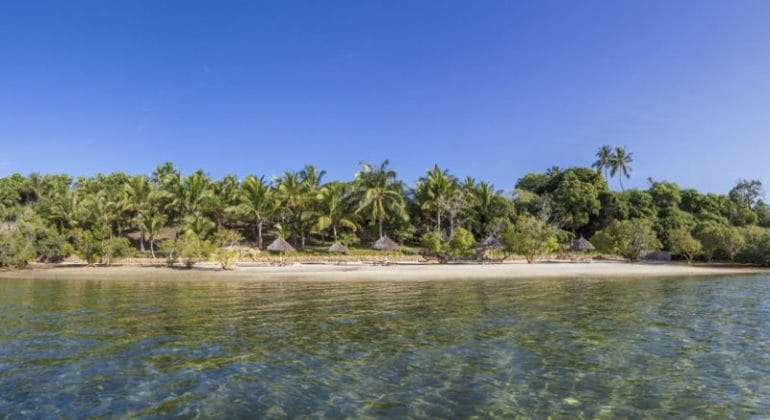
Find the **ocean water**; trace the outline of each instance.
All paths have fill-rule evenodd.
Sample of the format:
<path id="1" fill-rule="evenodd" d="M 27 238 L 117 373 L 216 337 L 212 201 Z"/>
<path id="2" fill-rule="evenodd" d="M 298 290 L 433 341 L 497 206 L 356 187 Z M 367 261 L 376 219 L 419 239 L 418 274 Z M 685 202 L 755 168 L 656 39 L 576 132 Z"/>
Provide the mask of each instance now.
<path id="1" fill-rule="evenodd" d="M 576 417 L 616 418 L 621 417 L 763 417 L 770 413 L 770 276 L 749 276 L 670 279 L 576 279 L 367 282 L 235 281 L 99 281 L 0 280 L 0 418 L 120 417 L 235 418 L 351 417 L 355 418 Z"/>

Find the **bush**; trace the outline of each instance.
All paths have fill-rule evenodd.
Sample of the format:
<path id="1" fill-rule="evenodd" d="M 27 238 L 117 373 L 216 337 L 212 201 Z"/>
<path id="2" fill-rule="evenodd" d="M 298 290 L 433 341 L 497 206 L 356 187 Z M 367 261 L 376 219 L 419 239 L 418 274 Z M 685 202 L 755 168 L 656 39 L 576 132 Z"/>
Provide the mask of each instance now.
<path id="1" fill-rule="evenodd" d="M 206 260 L 212 254 L 212 244 L 191 231 L 187 233 L 183 234 L 177 242 L 177 247 L 180 257 L 187 268 L 191 268 L 195 263 Z"/>
<path id="2" fill-rule="evenodd" d="M 694 257 L 701 252 L 702 248 L 703 248 L 701 242 L 694 238 L 688 229 L 676 229 L 669 232 L 669 240 L 671 252 L 684 256 L 689 264 L 691 264 Z"/>
<path id="3" fill-rule="evenodd" d="M 514 225 L 502 233 L 501 238 L 506 253 L 510 253 L 524 255 L 528 263 L 533 263 L 537 257 L 546 253 L 556 251 L 558 247 L 557 231 L 555 227 L 540 219 L 527 215 L 521 215 Z"/>
<path id="4" fill-rule="evenodd" d="M 75 244 L 75 249 L 77 254 L 81 259 L 85 260 L 88 265 L 93 265 L 98 261 L 102 251 L 102 242 L 94 237 L 94 236 L 90 231 L 82 229 L 77 229 L 73 231 L 73 236 Z"/>
<path id="5" fill-rule="evenodd" d="M 656 235 L 651 222 L 645 219 L 632 219 L 628 220 L 620 221 L 615 220 L 605 229 L 597 232 L 591 239 L 592 244 L 596 246 L 599 251 L 619 255 L 627 259 L 634 261 L 638 261 L 644 251 L 655 250 L 660 249 L 661 244 Z"/>
<path id="6" fill-rule="evenodd" d="M 0 267 L 9 267 L 22 268 L 27 266 L 35 257 L 34 242 L 17 230 L 13 230 L 0 233 Z"/>
<path id="7" fill-rule="evenodd" d="M 472 255 L 475 240 L 471 232 L 461 227 L 455 229 L 454 234 L 450 240 L 448 246 L 450 254 L 454 258 Z"/>
<path id="8" fill-rule="evenodd" d="M 103 241 L 102 252 L 103 261 L 107 266 L 111 265 L 113 259 L 118 258 L 132 256 L 135 250 L 132 248 L 128 239 L 124 237 L 111 237 Z"/>
<path id="9" fill-rule="evenodd" d="M 39 237 L 35 245 L 37 255 L 44 261 L 49 262 L 60 262 L 74 252 L 74 248 L 68 241 L 66 235 L 60 234 L 53 228 L 49 228 Z"/>
<path id="10" fill-rule="evenodd" d="M 433 255 L 438 256 L 441 262 L 444 262 L 445 258 L 445 254 L 448 248 L 448 246 L 444 240 L 442 233 L 436 230 L 430 231 L 422 235 L 420 243 L 425 249 Z"/>

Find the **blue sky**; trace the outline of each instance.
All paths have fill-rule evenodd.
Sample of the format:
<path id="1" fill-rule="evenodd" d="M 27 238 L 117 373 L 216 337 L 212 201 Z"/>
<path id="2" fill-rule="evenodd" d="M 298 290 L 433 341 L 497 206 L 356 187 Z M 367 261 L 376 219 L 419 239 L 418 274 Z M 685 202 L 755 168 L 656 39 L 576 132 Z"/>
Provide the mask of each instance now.
<path id="1" fill-rule="evenodd" d="M 757 178 L 770 185 L 770 24 L 770 2 L 764 1 L 273 1 L 75 1 L 6 1 L 0 17 L 0 173 L 61 172 L 86 175 L 117 170 L 147 174 L 159 163 L 170 159 L 186 172 L 202 168 L 216 178 L 227 173 L 272 175 L 310 163 L 328 170 L 329 178 L 350 179 L 360 160 L 378 162 L 387 158 L 410 184 L 435 162 L 459 176 L 472 175 L 508 190 L 522 174 L 557 166 L 589 165 L 600 144 L 625 145 L 636 157 L 630 185 L 645 187 L 647 176 L 709 191 L 726 192 L 738 178 Z"/>

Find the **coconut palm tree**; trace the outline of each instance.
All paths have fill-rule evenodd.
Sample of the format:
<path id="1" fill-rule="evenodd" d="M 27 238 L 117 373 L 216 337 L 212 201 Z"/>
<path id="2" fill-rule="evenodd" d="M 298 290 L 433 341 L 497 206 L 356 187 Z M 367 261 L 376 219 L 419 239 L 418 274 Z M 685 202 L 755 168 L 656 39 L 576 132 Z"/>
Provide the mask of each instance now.
<path id="1" fill-rule="evenodd" d="M 628 179 L 632 170 L 631 165 L 633 161 L 633 154 L 626 151 L 624 146 L 617 146 L 610 158 L 610 175 L 614 177 L 618 173 L 621 191 L 624 191 L 622 180 L 624 177 Z"/>
<path id="2" fill-rule="evenodd" d="M 314 165 L 306 165 L 299 173 L 299 177 L 309 190 L 314 191 L 319 189 L 321 185 L 322 178 L 326 175 L 326 171 L 322 170 L 317 170 Z"/>
<path id="3" fill-rule="evenodd" d="M 237 211 L 245 218 L 252 222 L 258 248 L 262 250 L 263 240 L 263 231 L 264 223 L 269 219 L 275 208 L 274 191 L 271 185 L 265 181 L 264 177 L 257 177 L 253 175 L 249 175 L 243 181 L 240 188 L 240 202 L 237 207 Z"/>
<path id="4" fill-rule="evenodd" d="M 604 172 L 605 179 L 608 179 L 608 172 L 612 166 L 612 162 L 613 152 L 612 148 L 608 145 L 603 145 L 596 154 L 597 159 L 592 165 L 593 169 L 594 168 L 600 173 Z"/>
<path id="5" fill-rule="evenodd" d="M 334 241 L 338 241 L 338 227 L 346 227 L 354 230 L 358 229 L 358 224 L 350 216 L 347 210 L 346 202 L 349 196 L 349 187 L 345 183 L 337 182 L 331 182 L 322 187 L 316 197 L 318 204 L 320 215 L 315 226 L 315 230 L 320 232 L 331 227 Z"/>
<path id="6" fill-rule="evenodd" d="M 142 227 L 143 223 L 141 221 L 145 218 L 150 197 L 152 191 L 152 187 L 149 180 L 146 176 L 140 175 L 141 176 L 131 177 L 125 185 L 124 205 L 133 215 L 133 223 L 140 231 L 140 251 L 145 253 L 145 238 L 146 232 Z"/>
<path id="7" fill-rule="evenodd" d="M 156 258 L 154 251 L 154 245 L 166 221 L 166 217 L 162 214 L 160 212 L 154 211 L 142 218 L 140 222 L 140 229 L 148 234 L 148 241 L 150 246 L 150 250 L 152 258 Z"/>
<path id="8" fill-rule="evenodd" d="M 450 198 L 457 187 L 457 181 L 455 177 L 450 174 L 448 170 L 441 170 L 437 164 L 433 168 L 428 171 L 424 177 L 420 178 L 417 185 L 416 194 L 423 210 L 433 211 L 436 215 L 436 228 L 440 233 L 442 226 L 442 211 L 449 208 Z"/>
<path id="9" fill-rule="evenodd" d="M 380 238 L 384 236 L 383 225 L 384 221 L 389 213 L 395 214 L 404 219 L 408 219 L 403 193 L 403 184 L 396 180 L 396 172 L 387 168 L 389 161 L 385 160 L 379 167 L 375 167 L 368 163 L 361 162 L 361 170 L 356 175 L 355 184 L 359 190 L 360 198 L 356 213 L 368 210 L 371 221 L 378 224 Z"/>
<path id="10" fill-rule="evenodd" d="M 282 210 L 281 219 L 286 228 L 293 229 L 295 236 L 299 236 L 303 249 L 305 245 L 306 235 L 308 228 L 312 226 L 310 222 L 311 216 L 307 206 L 309 199 L 309 193 L 308 184 L 302 180 L 302 176 L 300 172 L 294 172 L 286 171 L 282 177 L 276 179 L 276 197 Z"/>

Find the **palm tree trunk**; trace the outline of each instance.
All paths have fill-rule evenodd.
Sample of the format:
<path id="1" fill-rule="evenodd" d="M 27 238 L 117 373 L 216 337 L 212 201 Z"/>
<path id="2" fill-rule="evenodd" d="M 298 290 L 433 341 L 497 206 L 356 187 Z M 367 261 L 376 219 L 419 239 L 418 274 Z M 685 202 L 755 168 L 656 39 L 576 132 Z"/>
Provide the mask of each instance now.
<path id="1" fill-rule="evenodd" d="M 262 247 L 262 234 L 263 222 L 261 219 L 257 224 L 257 240 L 258 248 L 261 249 Z"/>
<path id="2" fill-rule="evenodd" d="M 378 220 L 379 226 L 379 237 L 382 238 L 383 236 L 383 223 L 382 219 L 380 219 Z"/>
<path id="3" fill-rule="evenodd" d="M 154 243 L 153 245 L 154 240 L 152 239 L 150 239 L 150 249 L 152 258 L 155 259 L 156 257 L 154 251 Z"/>
<path id="4" fill-rule="evenodd" d="M 621 189 L 621 192 L 624 192 L 624 189 L 622 181 L 622 176 L 619 176 L 619 180 Z"/>
<path id="5" fill-rule="evenodd" d="M 144 230 L 141 231 L 140 242 L 140 252 L 144 253 L 145 251 L 145 234 Z"/>
<path id="6" fill-rule="evenodd" d="M 440 206 L 437 210 L 437 229 L 440 233 L 441 229 L 441 211 Z"/>
<path id="7" fill-rule="evenodd" d="M 336 243 L 338 238 L 336 225 L 333 224 L 332 227 L 333 234 L 334 240 Z"/>

